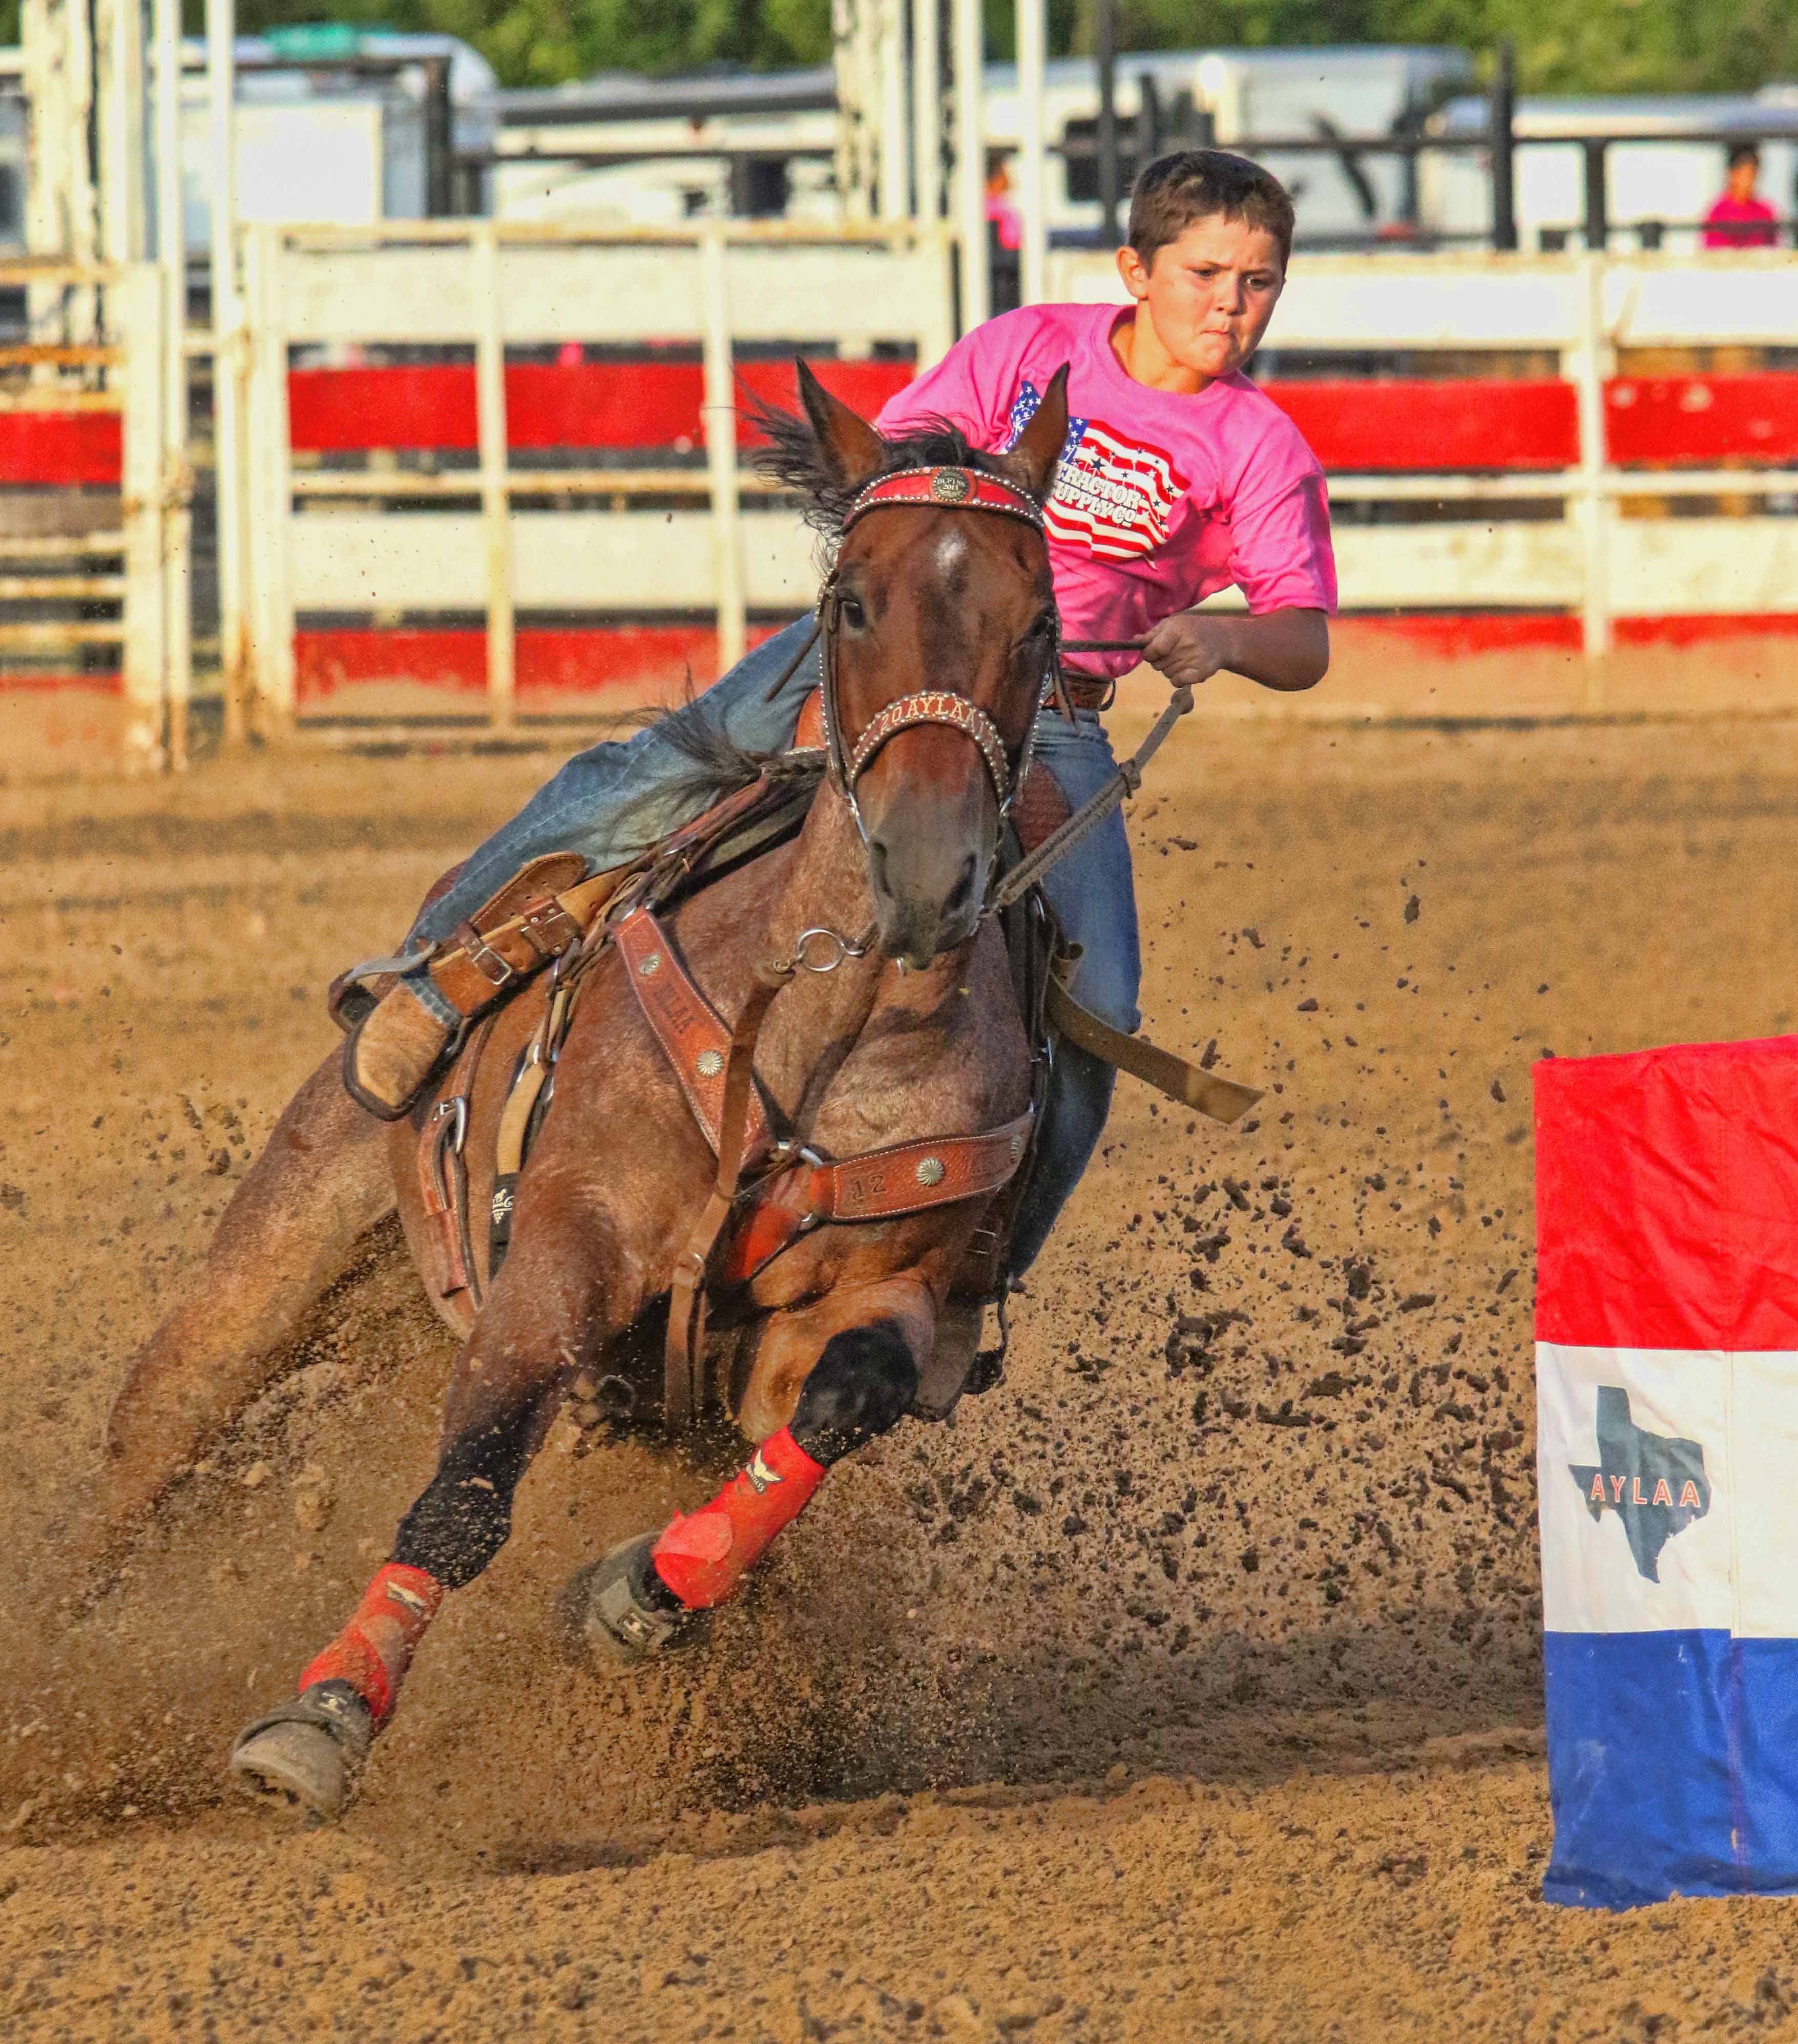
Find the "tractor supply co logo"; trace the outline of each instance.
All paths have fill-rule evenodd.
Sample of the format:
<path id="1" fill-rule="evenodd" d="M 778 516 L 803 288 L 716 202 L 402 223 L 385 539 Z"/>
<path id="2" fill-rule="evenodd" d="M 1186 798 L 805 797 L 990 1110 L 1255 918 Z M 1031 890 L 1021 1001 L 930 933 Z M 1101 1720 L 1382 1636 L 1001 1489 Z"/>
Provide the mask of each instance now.
<path id="1" fill-rule="evenodd" d="M 1600 1386 L 1597 1389 L 1596 1431 L 1599 1458 L 1597 1466 L 1569 1465 L 1571 1477 L 1581 1490 L 1594 1523 L 1601 1522 L 1606 1511 L 1616 1512 L 1639 1572 L 1646 1580 L 1658 1584 L 1658 1557 L 1668 1541 L 1710 1510 L 1711 1487 L 1704 1473 L 1703 1447 L 1696 1441 L 1659 1435 L 1636 1427 L 1631 1418 L 1628 1393 L 1619 1387 Z"/>
<path id="2" fill-rule="evenodd" d="M 1045 509 L 1045 523 L 1050 536 L 1066 544 L 1081 546 L 1101 558 L 1123 559 L 1145 555 L 1166 541 L 1170 516 L 1188 486 L 1160 450 L 1128 440 L 1098 421 L 1071 418 L 1051 496 Z M 1015 443 L 1040 404 L 1040 394 L 1031 382 L 1023 380 L 1009 415 L 1007 448 Z"/>

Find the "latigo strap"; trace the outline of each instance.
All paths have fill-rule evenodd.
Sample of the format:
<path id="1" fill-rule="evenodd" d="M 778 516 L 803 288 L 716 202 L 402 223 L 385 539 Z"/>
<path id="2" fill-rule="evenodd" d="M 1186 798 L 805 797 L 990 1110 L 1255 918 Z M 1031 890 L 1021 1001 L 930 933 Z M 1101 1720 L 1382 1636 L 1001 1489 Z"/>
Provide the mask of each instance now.
<path id="1" fill-rule="evenodd" d="M 1231 1124 L 1263 1097 L 1262 1092 L 1206 1071 L 1147 1041 L 1110 1027 L 1074 998 L 1064 982 L 1065 964 L 1059 961 L 1047 981 L 1044 1013 L 1050 1024 L 1059 1034 L 1107 1062 L 1151 1085 L 1167 1096 L 1225 1125 Z"/>

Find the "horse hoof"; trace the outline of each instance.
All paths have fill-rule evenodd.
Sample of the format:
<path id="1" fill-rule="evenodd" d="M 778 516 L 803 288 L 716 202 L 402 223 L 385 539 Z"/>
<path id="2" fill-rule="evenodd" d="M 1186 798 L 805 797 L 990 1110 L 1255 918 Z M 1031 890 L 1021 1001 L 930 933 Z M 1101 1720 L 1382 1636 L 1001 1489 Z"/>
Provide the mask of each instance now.
<path id="1" fill-rule="evenodd" d="M 658 1535 L 645 1534 L 621 1544 L 570 1578 L 558 1600 L 558 1616 L 565 1646 L 576 1662 L 620 1666 L 636 1666 L 656 1655 L 693 1643 L 702 1631 L 705 1614 L 682 1606 L 654 1571 L 650 1558 Z"/>
<path id="2" fill-rule="evenodd" d="M 259 1799 L 303 1810 L 317 1819 L 333 1819 L 344 1813 L 374 1739 L 372 1719 L 367 1704 L 348 1681 L 333 1681 L 314 1684 L 298 1697 L 251 1723 L 237 1736 L 229 1762 L 232 1778 L 242 1789 Z"/>

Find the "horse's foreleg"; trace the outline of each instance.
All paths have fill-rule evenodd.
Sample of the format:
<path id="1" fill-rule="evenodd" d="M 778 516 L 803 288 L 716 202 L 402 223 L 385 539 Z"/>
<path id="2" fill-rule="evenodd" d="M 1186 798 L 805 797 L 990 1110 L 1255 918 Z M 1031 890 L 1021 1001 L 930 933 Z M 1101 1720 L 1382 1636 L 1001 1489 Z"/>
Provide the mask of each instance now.
<path id="1" fill-rule="evenodd" d="M 564 1621 L 572 1635 L 612 1657 L 631 1661 L 673 1644 L 693 1629 L 693 1616 L 728 1600 L 781 1531 L 800 1515 L 836 1462 L 889 1431 L 912 1407 L 934 1335 L 935 1307 L 931 1290 L 914 1273 L 779 1316 L 765 1335 L 743 1413 L 746 1431 L 766 1434 L 747 1465 L 703 1508 L 623 1546 L 575 1577 L 563 1593 Z"/>
<path id="2" fill-rule="evenodd" d="M 335 1052 L 299 1089 L 228 1204 L 201 1265 L 182 1298 L 135 1357 L 107 1420 L 100 1509 L 87 1536 L 91 1560 L 101 1563 L 128 1543 L 133 1524 L 277 1372 L 302 1316 L 346 1266 L 358 1241 L 394 1204 L 382 1125 L 354 1104 L 343 1089 Z"/>
<path id="3" fill-rule="evenodd" d="M 459 1359 L 448 1393 L 436 1470 L 401 1520 L 389 1561 L 378 1571 L 344 1627 L 300 1674 L 298 1697 L 246 1728 L 232 1750 L 232 1770 L 248 1787 L 292 1796 L 321 1815 L 340 1814 L 373 1740 L 390 1719 L 415 1651 L 448 1592 L 467 1585 L 487 1567 L 509 1538 L 515 1491 L 552 1420 L 571 1358 L 613 1329 L 610 1258 L 586 1240 L 541 1228 L 507 1264 Z"/>

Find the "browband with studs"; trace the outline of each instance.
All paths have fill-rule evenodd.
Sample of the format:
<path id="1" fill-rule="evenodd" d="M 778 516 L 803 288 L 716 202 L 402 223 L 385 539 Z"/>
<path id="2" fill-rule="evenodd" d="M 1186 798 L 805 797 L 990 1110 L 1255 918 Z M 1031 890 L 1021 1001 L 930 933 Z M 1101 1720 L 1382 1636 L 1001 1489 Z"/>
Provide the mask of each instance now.
<path id="1" fill-rule="evenodd" d="M 1042 532 L 1045 522 L 1038 500 L 1020 485 L 982 471 L 955 465 L 901 470 L 874 480 L 856 497 L 843 522 L 845 533 L 863 516 L 874 509 L 895 507 L 976 510 L 1015 517 Z"/>

